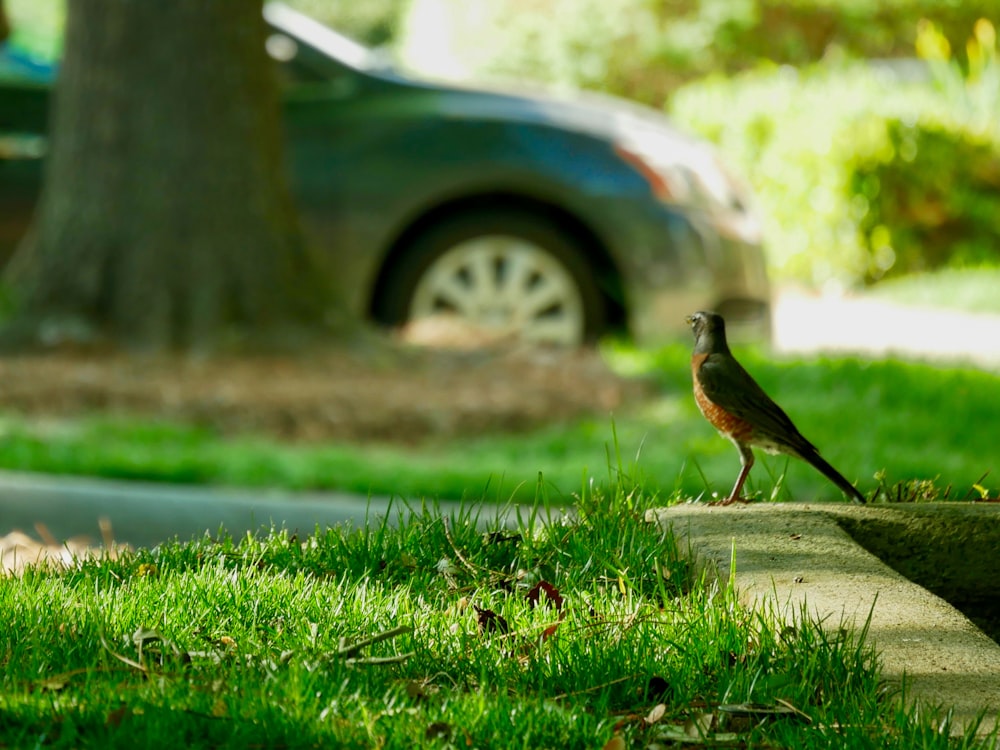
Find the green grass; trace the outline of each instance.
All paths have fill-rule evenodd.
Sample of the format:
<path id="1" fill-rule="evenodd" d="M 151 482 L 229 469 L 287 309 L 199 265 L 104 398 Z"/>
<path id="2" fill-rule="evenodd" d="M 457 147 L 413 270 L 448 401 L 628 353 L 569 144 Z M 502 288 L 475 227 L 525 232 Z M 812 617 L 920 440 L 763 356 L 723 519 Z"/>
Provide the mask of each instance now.
<path id="1" fill-rule="evenodd" d="M 549 517 L 544 510 L 522 518 L 519 528 L 503 531 L 491 523 L 484 534 L 467 512 L 446 520 L 432 507 L 417 508 L 413 518 L 361 528 L 335 528 L 305 540 L 277 531 L 262 540 L 201 539 L 84 563 L 65 571 L 28 570 L 20 577 L 0 577 L 0 650 L 4 664 L 0 694 L 0 747 L 155 747 L 167 738 L 186 747 L 601 748 L 617 734 L 627 747 L 647 747 L 704 720 L 721 718 L 718 704 L 789 705 L 800 713 L 773 721 L 737 722 L 707 730 L 731 733 L 727 746 L 956 748 L 980 746 L 970 739 L 950 742 L 931 717 L 902 708 L 880 687 L 873 649 L 858 635 L 802 618 L 789 628 L 770 611 L 744 609 L 733 594 L 694 580 L 669 534 L 642 518 L 654 499 L 637 489 L 585 492 L 574 518 Z M 351 653 L 350 646 L 387 631 L 396 635 Z M 528 593 L 543 581 L 535 602 Z"/>
<path id="2" fill-rule="evenodd" d="M 996 293 L 1000 285 L 1000 268 L 970 268 L 966 269 L 945 269 L 884 281 L 873 287 L 870 295 L 903 304 L 956 309 L 971 312 L 1000 314 L 1000 294 Z"/>
<path id="3" fill-rule="evenodd" d="M 687 346 L 672 346 L 648 353 L 620 347 L 607 354 L 621 369 L 655 378 L 658 389 L 654 398 L 631 410 L 548 427 L 525 435 L 483 435 L 450 442 L 430 441 L 418 447 L 346 444 L 281 444 L 259 437 L 222 437 L 200 427 L 103 416 L 67 422 L 37 420 L 9 414 L 0 419 L 0 468 L 176 482 L 341 490 L 409 498 L 532 500 L 540 474 L 550 499 L 567 498 L 592 477 L 604 477 L 615 433 L 624 473 L 659 495 L 728 493 L 739 467 L 737 452 L 708 426 L 696 409 L 690 390 Z M 929 480 L 960 498 L 986 473 L 985 485 L 994 496 L 1000 479 L 996 446 L 1000 436 L 1000 377 L 986 372 L 893 361 L 829 358 L 778 361 L 754 350 L 739 350 L 742 361 L 828 459 L 866 492 L 872 491 L 878 483 Z M 760 455 L 747 487 L 761 497 L 785 500 L 841 500 L 839 492 L 811 467 L 789 458 Z"/>

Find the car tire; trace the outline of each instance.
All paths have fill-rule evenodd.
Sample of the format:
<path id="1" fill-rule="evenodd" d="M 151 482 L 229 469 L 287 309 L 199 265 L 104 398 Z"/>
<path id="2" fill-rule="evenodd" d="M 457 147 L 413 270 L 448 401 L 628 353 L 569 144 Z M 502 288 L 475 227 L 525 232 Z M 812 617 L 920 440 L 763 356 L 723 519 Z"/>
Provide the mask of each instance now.
<path id="1" fill-rule="evenodd" d="M 595 339 L 605 328 L 606 306 L 583 247 L 571 234 L 543 216 L 525 211 L 496 210 L 459 213 L 426 228 L 397 255 L 385 274 L 375 310 L 377 320 L 390 325 L 400 325 L 439 315 L 494 337 L 513 337 L 532 343 L 572 347 Z"/>

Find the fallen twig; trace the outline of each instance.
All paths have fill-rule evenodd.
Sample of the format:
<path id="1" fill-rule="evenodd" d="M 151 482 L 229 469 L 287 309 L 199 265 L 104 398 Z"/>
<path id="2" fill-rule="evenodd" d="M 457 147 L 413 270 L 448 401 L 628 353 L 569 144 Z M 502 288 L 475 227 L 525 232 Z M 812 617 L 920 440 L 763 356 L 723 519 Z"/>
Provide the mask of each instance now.
<path id="1" fill-rule="evenodd" d="M 412 626 L 404 625 L 378 633 L 363 640 L 353 643 L 348 643 L 342 638 L 340 648 L 336 654 L 337 658 L 348 658 L 357 654 L 360 650 L 376 643 L 391 639 L 399 635 L 407 634 L 413 632 Z"/>

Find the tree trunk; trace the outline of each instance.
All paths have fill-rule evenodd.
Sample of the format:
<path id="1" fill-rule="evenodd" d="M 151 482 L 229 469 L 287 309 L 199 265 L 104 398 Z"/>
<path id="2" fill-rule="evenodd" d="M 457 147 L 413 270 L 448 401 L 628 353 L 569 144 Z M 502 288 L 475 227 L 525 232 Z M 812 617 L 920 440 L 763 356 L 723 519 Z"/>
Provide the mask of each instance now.
<path id="1" fill-rule="evenodd" d="M 278 343 L 292 332 L 323 325 L 336 305 L 327 270 L 305 244 L 285 179 L 276 80 L 264 48 L 265 32 L 259 0 L 171 0 L 164 2 L 125 0 L 72 0 L 68 5 L 65 55 L 55 93 L 46 178 L 33 228 L 12 261 L 9 278 L 20 315 L 11 329 L 38 343 L 110 341 L 141 349 L 210 349 L 236 341 Z"/>

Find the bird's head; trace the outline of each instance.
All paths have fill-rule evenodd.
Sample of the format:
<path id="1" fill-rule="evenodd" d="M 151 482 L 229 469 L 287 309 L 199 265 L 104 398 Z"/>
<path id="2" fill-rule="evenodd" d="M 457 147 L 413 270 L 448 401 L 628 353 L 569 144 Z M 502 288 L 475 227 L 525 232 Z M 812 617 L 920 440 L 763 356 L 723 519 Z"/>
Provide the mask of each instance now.
<path id="1" fill-rule="evenodd" d="M 696 341 L 696 350 L 703 351 L 721 350 L 727 348 L 724 319 L 715 312 L 699 311 L 686 317 L 686 322 L 690 325 Z"/>

